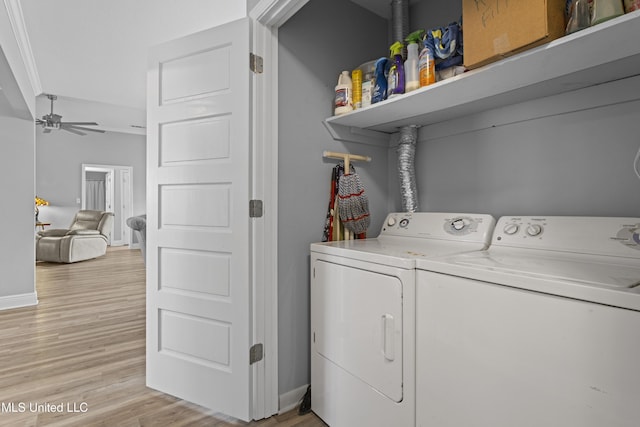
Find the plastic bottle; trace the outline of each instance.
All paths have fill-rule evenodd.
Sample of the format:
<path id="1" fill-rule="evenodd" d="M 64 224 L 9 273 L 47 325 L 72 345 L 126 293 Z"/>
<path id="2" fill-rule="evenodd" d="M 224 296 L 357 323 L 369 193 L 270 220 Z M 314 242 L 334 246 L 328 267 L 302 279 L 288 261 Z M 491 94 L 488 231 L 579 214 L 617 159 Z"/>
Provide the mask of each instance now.
<path id="1" fill-rule="evenodd" d="M 419 73 L 420 87 L 422 87 L 435 83 L 435 64 L 433 51 L 425 39 L 424 46 L 419 56 Z"/>
<path id="2" fill-rule="evenodd" d="M 595 25 L 616 17 L 624 14 L 624 7 L 621 0 L 593 0 L 591 25 Z"/>
<path id="3" fill-rule="evenodd" d="M 390 98 L 397 95 L 404 94 L 405 90 L 405 85 L 404 64 L 402 56 L 403 44 L 398 41 L 392 44 L 390 48 L 392 64 L 388 74 L 388 98 Z"/>
<path id="4" fill-rule="evenodd" d="M 338 79 L 338 83 L 335 89 L 335 107 L 334 114 L 337 115 L 343 114 L 349 112 L 353 110 L 352 91 L 352 82 L 348 71 L 342 71 Z"/>
<path id="5" fill-rule="evenodd" d="M 353 99 L 353 109 L 358 109 L 362 108 L 362 69 L 356 69 L 351 72 Z"/>
<path id="6" fill-rule="evenodd" d="M 591 25 L 591 20 L 589 2 L 588 0 L 572 0 L 569 9 L 569 17 L 565 32 L 568 34 L 587 28 Z"/>
<path id="7" fill-rule="evenodd" d="M 374 85 L 372 95 L 372 104 L 383 101 L 387 98 L 387 70 L 388 58 L 384 57 L 377 60 L 375 64 Z"/>
<path id="8" fill-rule="evenodd" d="M 406 39 L 408 43 L 407 48 L 408 53 L 407 58 L 404 64 L 405 78 L 405 92 L 407 93 L 417 89 L 420 87 L 418 56 L 419 43 L 420 43 L 424 35 L 424 30 L 417 30 L 409 35 Z"/>
<path id="9" fill-rule="evenodd" d="M 362 84 L 362 108 L 370 106 L 372 102 L 373 87 L 374 83 L 373 76 L 371 73 L 367 73 L 364 77 Z"/>

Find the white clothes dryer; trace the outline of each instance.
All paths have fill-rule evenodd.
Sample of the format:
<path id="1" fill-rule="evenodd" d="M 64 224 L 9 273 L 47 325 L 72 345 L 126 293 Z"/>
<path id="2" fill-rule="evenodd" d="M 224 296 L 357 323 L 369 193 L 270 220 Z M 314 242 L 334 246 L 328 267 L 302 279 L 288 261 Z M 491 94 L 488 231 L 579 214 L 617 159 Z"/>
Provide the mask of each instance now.
<path id="1" fill-rule="evenodd" d="M 483 249 L 488 246 L 495 221 L 490 215 L 441 213 L 391 213 L 387 218 L 378 238 L 311 244 L 311 409 L 332 427 L 374 426 L 413 426 L 415 422 L 415 271 L 416 259 Z"/>
<path id="2" fill-rule="evenodd" d="M 490 247 L 484 251 L 421 260 L 417 260 L 416 385 L 418 426 L 565 427 L 637 427 L 640 416 L 640 218 L 562 217 L 502 217 L 497 223 Z"/>

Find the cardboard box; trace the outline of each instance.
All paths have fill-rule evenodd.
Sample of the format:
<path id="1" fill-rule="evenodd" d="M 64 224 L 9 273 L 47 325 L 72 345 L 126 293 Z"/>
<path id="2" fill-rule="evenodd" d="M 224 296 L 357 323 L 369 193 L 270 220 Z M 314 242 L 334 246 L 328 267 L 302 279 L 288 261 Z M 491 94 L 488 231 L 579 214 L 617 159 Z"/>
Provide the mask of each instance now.
<path id="1" fill-rule="evenodd" d="M 464 65 L 468 68 L 476 68 L 545 43 L 565 35 L 565 10 L 566 0 L 463 0 L 463 20 Z"/>

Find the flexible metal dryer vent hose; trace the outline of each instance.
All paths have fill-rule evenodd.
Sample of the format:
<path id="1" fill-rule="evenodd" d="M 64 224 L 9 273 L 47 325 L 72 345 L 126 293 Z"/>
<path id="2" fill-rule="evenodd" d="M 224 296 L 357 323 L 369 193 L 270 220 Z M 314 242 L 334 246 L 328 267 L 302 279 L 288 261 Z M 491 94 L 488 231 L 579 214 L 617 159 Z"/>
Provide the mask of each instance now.
<path id="1" fill-rule="evenodd" d="M 418 210 L 418 203 L 417 188 L 415 174 L 415 153 L 417 137 L 417 126 L 406 126 L 400 129 L 400 137 L 399 144 L 397 148 L 398 162 L 398 169 L 400 184 L 402 208 L 404 212 L 414 212 Z"/>
<path id="2" fill-rule="evenodd" d="M 405 39 L 409 33 L 409 0 L 391 0 L 391 13 L 392 21 L 391 26 L 392 38 L 391 43 L 399 41 L 405 44 Z M 406 46 L 403 50 L 403 59 L 407 56 Z"/>
<path id="3" fill-rule="evenodd" d="M 414 212 L 418 210 L 418 203 L 417 188 L 415 176 L 415 153 L 417 137 L 417 126 L 407 126 L 400 129 L 400 140 L 397 148 L 398 162 L 398 169 L 401 191 L 402 210 L 406 212 Z M 393 41 L 400 41 L 404 43 L 405 38 L 409 33 L 409 0 L 391 0 L 392 26 L 392 33 Z"/>

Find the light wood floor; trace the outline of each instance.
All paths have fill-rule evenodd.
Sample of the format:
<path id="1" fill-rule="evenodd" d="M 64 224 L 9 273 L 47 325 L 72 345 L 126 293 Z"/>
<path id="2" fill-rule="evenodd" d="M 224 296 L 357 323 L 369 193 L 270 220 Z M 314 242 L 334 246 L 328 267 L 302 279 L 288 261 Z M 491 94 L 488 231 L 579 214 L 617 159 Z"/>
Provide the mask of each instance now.
<path id="1" fill-rule="evenodd" d="M 37 263 L 36 270 L 39 305 L 0 312 L 0 426 L 7 426 L 217 426 L 326 426 L 314 414 L 299 416 L 294 411 L 259 422 L 246 423 L 237 421 L 152 390 L 145 387 L 145 272 L 139 250 L 112 248 L 103 258 L 72 264 Z"/>

